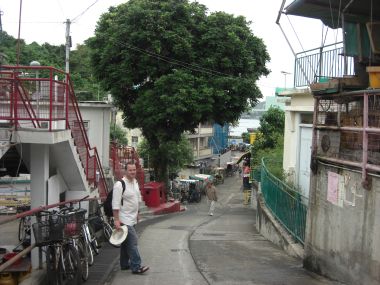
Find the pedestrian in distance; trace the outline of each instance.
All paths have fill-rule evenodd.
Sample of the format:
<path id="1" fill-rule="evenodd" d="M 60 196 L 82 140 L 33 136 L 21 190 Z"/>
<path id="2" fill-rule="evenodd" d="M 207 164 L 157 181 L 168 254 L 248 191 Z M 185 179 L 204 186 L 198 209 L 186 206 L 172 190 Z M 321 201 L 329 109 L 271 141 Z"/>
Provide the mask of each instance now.
<path id="1" fill-rule="evenodd" d="M 138 248 L 138 238 L 135 227 L 138 221 L 138 216 L 139 204 L 141 201 L 141 196 L 138 184 L 136 178 L 136 165 L 132 162 L 128 162 L 125 169 L 125 173 L 122 179 L 126 185 L 124 189 L 121 181 L 117 181 L 114 185 L 113 190 L 112 206 L 115 228 L 119 229 L 122 225 L 126 225 L 128 229 L 128 234 L 126 239 L 122 243 L 120 247 L 120 262 L 121 270 L 126 270 L 131 269 L 133 274 L 141 274 L 149 270 L 149 267 L 141 265 L 141 259 Z"/>
<path id="2" fill-rule="evenodd" d="M 245 161 L 243 164 L 243 190 L 249 190 L 251 189 L 251 185 L 249 181 L 250 177 L 250 168 L 249 163 Z"/>
<path id="3" fill-rule="evenodd" d="M 210 206 L 208 214 L 211 216 L 213 216 L 214 211 L 216 202 L 217 202 L 217 197 L 216 188 L 211 181 L 208 181 L 206 188 L 206 193 L 208 200 L 209 202 L 210 200 Z"/>

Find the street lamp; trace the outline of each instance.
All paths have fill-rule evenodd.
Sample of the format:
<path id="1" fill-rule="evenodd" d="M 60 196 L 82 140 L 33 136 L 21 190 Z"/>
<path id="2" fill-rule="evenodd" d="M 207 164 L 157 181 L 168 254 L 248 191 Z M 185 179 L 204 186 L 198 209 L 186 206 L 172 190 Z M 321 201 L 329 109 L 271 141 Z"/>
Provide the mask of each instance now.
<path id="1" fill-rule="evenodd" d="M 290 72 L 282 71 L 281 72 L 284 76 L 285 83 L 285 87 L 283 88 L 286 88 L 286 76 L 292 74 Z"/>
<path id="2" fill-rule="evenodd" d="M 36 92 L 35 90 L 36 104 L 37 116 L 39 119 L 39 100 L 40 96 L 39 91 L 39 83 L 38 79 L 39 75 L 39 69 L 37 68 L 35 72 L 36 84 Z M 31 63 L 30 61 L 30 66 L 33 67 L 37 67 L 41 66 L 40 62 L 36 61 L 32 61 Z"/>

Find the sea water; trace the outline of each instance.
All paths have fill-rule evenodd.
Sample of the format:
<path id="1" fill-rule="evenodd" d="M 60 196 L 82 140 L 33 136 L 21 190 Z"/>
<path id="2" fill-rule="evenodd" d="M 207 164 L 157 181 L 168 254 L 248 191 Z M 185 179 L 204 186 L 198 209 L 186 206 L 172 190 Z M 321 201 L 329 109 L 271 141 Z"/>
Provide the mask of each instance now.
<path id="1" fill-rule="evenodd" d="M 252 128 L 257 129 L 260 125 L 260 121 L 256 119 L 240 119 L 237 126 L 235 127 L 230 127 L 230 131 L 229 136 L 239 136 L 239 137 L 243 134 L 241 133 L 247 132 L 248 127 L 249 128 Z"/>

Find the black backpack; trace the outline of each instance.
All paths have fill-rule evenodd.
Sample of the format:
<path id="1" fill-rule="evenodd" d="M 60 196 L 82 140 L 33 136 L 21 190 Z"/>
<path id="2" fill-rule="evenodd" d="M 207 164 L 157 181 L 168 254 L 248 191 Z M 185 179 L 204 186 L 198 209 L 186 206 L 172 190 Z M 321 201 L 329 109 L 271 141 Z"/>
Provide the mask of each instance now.
<path id="1" fill-rule="evenodd" d="M 108 217 L 113 217 L 112 201 L 113 197 L 113 188 L 107 195 L 105 202 L 103 203 L 103 207 L 105 215 Z M 124 192 L 126 187 L 125 184 L 126 183 L 122 180 L 118 180 L 121 182 L 123 190 L 122 191 L 122 196 Z M 123 204 L 123 199 L 122 197 L 121 204 L 122 206 Z"/>

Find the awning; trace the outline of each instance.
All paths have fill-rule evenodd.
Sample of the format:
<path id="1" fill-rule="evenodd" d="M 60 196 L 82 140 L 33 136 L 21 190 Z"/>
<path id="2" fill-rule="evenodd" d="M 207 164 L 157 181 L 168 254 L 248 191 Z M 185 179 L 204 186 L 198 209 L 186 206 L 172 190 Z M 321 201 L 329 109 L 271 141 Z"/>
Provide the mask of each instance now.
<path id="1" fill-rule="evenodd" d="M 305 17 L 309 18 L 320 19 L 323 23 L 331 28 L 337 28 L 342 26 L 342 11 L 351 0 L 296 0 L 285 8 L 285 14 Z M 372 17 L 373 21 L 380 21 L 380 1 L 376 0 L 354 0 L 345 11 L 344 18 L 346 22 L 361 23 L 371 22 L 371 1 L 372 3 Z"/>
<path id="2" fill-rule="evenodd" d="M 246 158 L 250 158 L 251 154 L 250 152 L 248 152 L 244 153 L 237 161 L 236 164 L 239 164 L 242 160 Z"/>

